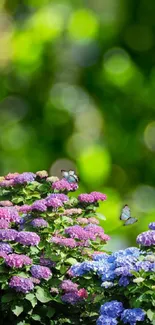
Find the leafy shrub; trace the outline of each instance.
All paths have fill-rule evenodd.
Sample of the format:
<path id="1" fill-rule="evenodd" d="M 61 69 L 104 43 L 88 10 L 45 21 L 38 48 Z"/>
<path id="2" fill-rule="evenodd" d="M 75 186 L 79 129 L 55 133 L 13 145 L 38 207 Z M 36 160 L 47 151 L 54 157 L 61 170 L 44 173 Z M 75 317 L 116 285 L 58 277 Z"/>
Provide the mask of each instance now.
<path id="1" fill-rule="evenodd" d="M 103 232 L 103 228 L 98 225 L 98 220 L 96 217 L 96 210 L 99 200 L 105 201 L 106 195 L 101 193 L 95 192 L 88 194 L 80 194 L 77 198 L 72 195 L 78 186 L 76 183 L 69 183 L 64 179 L 60 180 L 55 177 L 48 177 L 46 170 L 35 173 L 10 174 L 0 178 L 0 274 L 1 302 L 0 306 L 1 312 L 1 324 L 26 325 L 39 323 L 48 325 L 65 324 L 95 324 L 100 304 L 99 302 L 103 297 L 102 289 L 100 286 L 100 281 L 90 276 L 86 276 L 79 280 L 72 279 L 72 273 L 69 268 L 75 264 L 90 259 L 95 251 L 104 251 L 104 244 L 111 238 Z"/>

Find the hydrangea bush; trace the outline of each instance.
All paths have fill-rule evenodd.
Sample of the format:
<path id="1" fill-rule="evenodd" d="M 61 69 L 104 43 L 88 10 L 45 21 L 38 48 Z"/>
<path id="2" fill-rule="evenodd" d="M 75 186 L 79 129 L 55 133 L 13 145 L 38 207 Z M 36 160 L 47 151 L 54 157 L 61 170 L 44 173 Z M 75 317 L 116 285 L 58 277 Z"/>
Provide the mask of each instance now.
<path id="1" fill-rule="evenodd" d="M 0 252 L 1 324 L 24 325 L 42 324 L 51 325 L 71 324 L 96 325 L 129 324 L 134 325 L 138 323 L 143 324 L 155 324 L 155 256 L 154 252 L 155 236 L 155 222 L 149 225 L 149 230 L 141 234 L 137 238 L 138 247 L 132 247 L 111 254 L 105 251 L 105 244 L 110 238 L 99 224 L 97 217 L 96 210 L 99 205 L 99 201 L 106 201 L 106 195 L 98 192 L 92 192 L 88 194 L 81 194 L 76 198 L 74 192 L 79 184 L 67 182 L 64 178 L 60 180 L 56 177 L 48 177 L 46 170 L 35 173 L 10 174 L 0 178 Z"/>
<path id="2" fill-rule="evenodd" d="M 94 288 L 94 279 L 86 276 L 82 281 L 72 279 L 72 273 L 70 269 L 72 265 L 88 260 L 92 260 L 93 253 L 96 251 L 104 251 L 104 246 L 110 238 L 99 225 L 99 221 L 96 217 L 96 209 L 100 201 L 106 200 L 106 195 L 101 193 L 95 192 L 88 194 L 80 194 L 77 198 L 73 195 L 78 186 L 76 183 L 70 183 L 63 179 L 60 180 L 55 177 L 48 177 L 47 171 L 42 171 L 35 174 L 30 172 L 21 174 L 15 173 L 0 178 L 0 266 L 1 302 L 0 306 L 1 310 L 1 324 L 15 324 L 22 325 L 35 324 L 39 323 L 48 325 L 65 324 L 95 324 L 100 304 L 94 297 L 94 292 L 99 295 L 103 296 L 102 289 L 96 280 Z"/>

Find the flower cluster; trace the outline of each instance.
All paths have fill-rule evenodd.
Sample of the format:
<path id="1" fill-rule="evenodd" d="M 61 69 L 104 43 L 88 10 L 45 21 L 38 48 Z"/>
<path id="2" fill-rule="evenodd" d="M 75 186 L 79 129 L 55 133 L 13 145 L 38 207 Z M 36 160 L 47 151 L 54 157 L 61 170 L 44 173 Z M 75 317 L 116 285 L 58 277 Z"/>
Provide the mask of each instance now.
<path id="1" fill-rule="evenodd" d="M 5 261 L 7 265 L 8 266 L 14 268 L 21 268 L 25 265 L 30 265 L 32 264 L 32 260 L 27 256 L 22 254 L 21 255 L 17 254 L 9 254 L 5 259 Z"/>
<path id="2" fill-rule="evenodd" d="M 33 290 L 34 286 L 34 285 L 31 279 L 30 278 L 26 278 L 19 276 L 13 276 L 10 281 L 9 283 L 9 287 L 14 289 L 18 292 L 28 293 L 29 291 Z"/>
<path id="3" fill-rule="evenodd" d="M 17 224 L 20 220 L 19 214 L 18 214 L 17 210 L 13 207 L 0 207 L 0 220 L 3 219 L 1 220 L 5 220 L 9 222 L 17 222 Z"/>
<path id="4" fill-rule="evenodd" d="M 114 301 L 107 302 L 103 305 L 101 306 L 100 311 L 100 315 L 97 321 L 97 325 L 113 325 L 118 323 L 118 319 L 120 319 L 122 320 L 124 324 L 129 323 L 131 325 L 136 325 L 137 321 L 143 321 L 145 317 L 145 314 L 142 309 L 138 308 L 128 309 L 124 309 L 123 306 L 122 302 L 116 301 L 118 300 L 112 300 Z"/>
<path id="5" fill-rule="evenodd" d="M 30 270 L 33 277 L 39 279 L 43 278 L 44 279 L 48 279 L 50 278 L 52 274 L 50 269 L 48 267 L 37 265 L 33 265 Z"/>
<path id="6" fill-rule="evenodd" d="M 3 230 L 5 229 L 0 229 L 0 240 L 5 240 L 14 241 L 16 238 L 18 234 L 19 233 L 15 230 L 13 229 L 9 229 Z"/>
<path id="7" fill-rule="evenodd" d="M 74 283 L 70 280 L 65 280 L 61 283 L 60 287 L 64 292 L 64 293 L 61 298 L 63 302 L 65 302 L 73 305 L 81 301 L 83 300 L 81 299 L 86 299 L 88 296 L 87 291 L 83 288 L 79 290 L 78 289 L 78 284 Z"/>
<path id="8" fill-rule="evenodd" d="M 61 192 L 65 191 L 69 192 L 70 191 L 74 191 L 78 188 L 78 184 L 76 183 L 69 183 L 67 180 L 63 179 L 61 180 L 59 180 L 52 183 L 52 187 L 53 189 L 59 191 L 63 191 Z"/>
<path id="9" fill-rule="evenodd" d="M 0 252 L 5 252 L 3 253 L 9 254 L 13 252 L 13 251 L 12 247 L 8 244 L 6 243 L 0 242 Z"/>
<path id="10" fill-rule="evenodd" d="M 61 237 L 53 236 L 50 241 L 61 246 L 69 247 L 71 248 L 75 248 L 76 246 L 76 241 L 74 239 L 70 238 Z"/>
<path id="11" fill-rule="evenodd" d="M 25 172 L 21 174 L 20 174 L 13 178 L 14 184 L 20 184 L 29 183 L 34 181 L 36 176 L 34 173 L 29 172 Z"/>
<path id="12" fill-rule="evenodd" d="M 155 230 L 149 230 L 145 232 L 144 232 L 139 235 L 138 235 L 137 239 L 137 243 L 141 245 L 142 246 L 150 246 L 155 245 Z M 155 223 L 153 223 L 152 222 L 151 226 L 152 228 Z"/>
<path id="13" fill-rule="evenodd" d="M 89 194 L 81 194 L 78 196 L 78 200 L 81 202 L 83 202 L 89 204 L 100 201 L 101 199 L 101 201 L 105 201 L 107 198 L 108 197 L 104 194 L 99 192 L 92 192 Z"/>
<path id="14" fill-rule="evenodd" d="M 155 270 L 155 263 L 151 261 L 140 260 L 141 252 L 138 248 L 134 247 L 121 250 L 115 253 L 113 253 L 109 256 L 108 254 L 93 254 L 93 261 L 86 261 L 80 264 L 76 264 L 71 267 L 71 272 L 76 276 L 80 276 L 90 271 L 95 272 L 101 277 L 102 281 L 102 287 L 106 287 L 105 288 L 114 286 L 114 282 L 117 278 L 119 286 L 128 286 L 129 282 L 133 280 L 132 272 L 134 271 L 139 272 L 140 270 L 144 270 L 147 272 Z"/>
<path id="15" fill-rule="evenodd" d="M 21 231 L 22 232 L 17 232 L 16 237 L 15 236 L 16 242 L 17 242 L 23 245 L 28 245 L 35 246 L 39 244 L 40 240 L 40 238 L 35 232 Z"/>
<path id="16" fill-rule="evenodd" d="M 37 218 L 35 219 L 31 222 L 31 225 L 36 228 L 41 228 L 48 227 L 48 222 L 42 218 Z"/>

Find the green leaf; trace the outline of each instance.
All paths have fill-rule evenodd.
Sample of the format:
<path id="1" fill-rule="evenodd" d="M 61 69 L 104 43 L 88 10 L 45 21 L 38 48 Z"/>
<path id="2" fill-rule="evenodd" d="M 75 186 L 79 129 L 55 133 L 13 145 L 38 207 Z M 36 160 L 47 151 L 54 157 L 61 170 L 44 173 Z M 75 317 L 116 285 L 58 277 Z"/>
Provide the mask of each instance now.
<path id="1" fill-rule="evenodd" d="M 34 255 L 38 254 L 39 251 L 38 248 L 37 248 L 33 246 L 31 246 L 30 249 L 31 254 Z"/>
<path id="2" fill-rule="evenodd" d="M 8 293 L 4 295 L 3 295 L 1 299 L 2 303 L 6 303 L 11 301 L 14 300 L 15 296 L 13 293 Z"/>
<path id="3" fill-rule="evenodd" d="M 47 314 L 47 317 L 51 318 L 54 314 L 55 313 L 55 309 L 51 307 L 48 307 L 48 310 L 46 316 Z"/>
<path id="4" fill-rule="evenodd" d="M 50 292 L 45 291 L 43 288 L 39 287 L 37 287 L 36 296 L 36 297 L 38 300 L 39 301 L 42 303 L 46 303 L 52 300 L 52 296 L 48 293 Z"/>
<path id="5" fill-rule="evenodd" d="M 12 308 L 11 309 L 13 313 L 17 316 L 18 316 L 22 313 L 24 309 L 22 305 L 18 306 L 20 305 L 17 305 Z"/>
<path id="6" fill-rule="evenodd" d="M 155 314 L 150 308 L 147 312 L 147 317 L 148 317 L 150 321 L 152 321 Z"/>
<path id="7" fill-rule="evenodd" d="M 23 202 L 23 197 L 15 197 L 12 199 L 12 203 L 18 204 L 19 203 Z"/>
<path id="8" fill-rule="evenodd" d="M 33 300 L 35 297 L 35 295 L 31 293 L 29 293 L 25 295 L 25 299 L 27 299 L 29 301 Z"/>
<path id="9" fill-rule="evenodd" d="M 0 282 L 4 283 L 8 278 L 8 276 L 6 275 L 1 275 L 0 278 Z"/>
<path id="10" fill-rule="evenodd" d="M 36 314 L 33 314 L 31 317 L 32 319 L 36 321 L 40 321 L 41 319 L 40 315 Z"/>
<path id="11" fill-rule="evenodd" d="M 69 264 L 72 265 L 77 263 L 77 260 L 71 257 L 72 258 L 69 258 L 64 262 Z"/>

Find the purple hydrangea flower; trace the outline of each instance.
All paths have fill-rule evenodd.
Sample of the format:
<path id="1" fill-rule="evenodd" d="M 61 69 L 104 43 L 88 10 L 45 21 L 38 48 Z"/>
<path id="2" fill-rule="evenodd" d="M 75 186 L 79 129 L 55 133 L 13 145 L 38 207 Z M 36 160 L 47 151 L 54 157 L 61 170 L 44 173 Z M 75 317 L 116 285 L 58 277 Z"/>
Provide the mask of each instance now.
<path id="1" fill-rule="evenodd" d="M 52 188 L 59 191 L 75 191 L 78 187 L 77 183 L 70 183 L 66 180 L 65 179 L 61 179 L 61 180 L 56 181 L 52 183 Z"/>
<path id="2" fill-rule="evenodd" d="M 38 218 L 34 219 L 31 223 L 32 226 L 37 228 L 41 228 L 48 227 L 48 225 L 47 221 L 42 218 Z"/>
<path id="3" fill-rule="evenodd" d="M 6 220 L 2 219 L 0 219 L 0 229 L 8 229 L 10 227 L 10 223 Z"/>
<path id="4" fill-rule="evenodd" d="M 9 229 L 3 230 L 5 229 L 0 229 L 0 240 L 8 240 L 12 241 L 15 240 L 18 234 L 19 233 L 15 230 L 13 229 Z"/>
<path id="5" fill-rule="evenodd" d="M 137 238 L 137 243 L 143 246 L 150 246 L 155 245 L 155 232 L 154 230 L 151 230 L 144 232 L 138 235 Z"/>
<path id="6" fill-rule="evenodd" d="M 46 202 L 43 198 L 42 200 L 38 200 L 33 203 L 31 207 L 32 210 L 35 210 L 43 212 L 47 210 Z"/>
<path id="7" fill-rule="evenodd" d="M 17 175 L 14 179 L 14 183 L 17 184 L 21 184 L 33 182 L 36 176 L 34 173 L 28 172 L 24 172 L 24 173 Z"/>
<path id="8" fill-rule="evenodd" d="M 131 275 L 131 271 L 130 273 L 131 269 L 127 266 L 123 266 L 121 267 L 117 267 L 114 272 L 116 272 L 114 273 L 118 276 L 130 276 Z"/>
<path id="9" fill-rule="evenodd" d="M 28 293 L 29 291 L 33 290 L 34 286 L 34 285 L 31 279 L 30 278 L 26 278 L 19 276 L 13 276 L 10 281 L 9 283 L 9 287 L 13 288 L 14 289 L 18 292 Z"/>
<path id="10" fill-rule="evenodd" d="M 12 180 L 16 177 L 19 176 L 19 173 L 15 172 L 16 173 L 10 173 L 5 176 L 5 179 L 8 180 Z"/>
<path id="11" fill-rule="evenodd" d="M 6 180 L 0 181 L 0 187 L 8 188 L 13 186 L 14 184 L 14 180 L 13 179 L 11 180 Z"/>
<path id="12" fill-rule="evenodd" d="M 24 245 L 29 245 L 34 246 L 39 244 L 40 240 L 40 237 L 34 232 L 22 231 L 18 233 L 17 234 L 17 235 L 15 239 L 16 239 L 16 243 L 17 242 Z"/>
<path id="13" fill-rule="evenodd" d="M 0 252 L 0 258 L 1 258 L 5 259 L 7 256 L 7 254 L 5 252 L 1 251 Z"/>
<path id="14" fill-rule="evenodd" d="M 69 200 L 68 196 L 62 193 L 52 193 L 54 194 L 50 194 L 46 199 L 47 200 L 51 199 L 56 198 L 63 202 L 63 203 L 68 201 Z"/>
<path id="15" fill-rule="evenodd" d="M 32 210 L 31 206 L 25 204 L 25 205 L 20 206 L 18 209 L 19 212 L 23 213 L 27 213 L 31 211 Z"/>
<path id="16" fill-rule="evenodd" d="M 9 254 L 13 252 L 12 247 L 7 243 L 0 242 L 0 252 L 5 252 L 3 253 Z"/>
<path id="17" fill-rule="evenodd" d="M 69 293 L 65 293 L 61 298 L 63 302 L 68 303 L 72 305 L 76 304 L 76 303 L 80 302 L 81 298 L 80 296 L 79 298 L 78 292 L 67 292 Z"/>
<path id="18" fill-rule="evenodd" d="M 86 240 L 90 239 L 95 240 L 95 235 L 90 231 L 85 230 L 85 229 L 78 225 L 74 225 L 76 226 L 72 226 L 66 229 L 65 228 L 65 233 L 69 235 L 71 238 L 75 238 L 81 240 Z"/>
<path id="19" fill-rule="evenodd" d="M 87 203 L 91 203 L 95 202 L 94 196 L 90 194 L 86 194 L 88 193 L 84 194 L 80 194 L 78 197 L 78 200 L 81 202 Z"/>
<path id="20" fill-rule="evenodd" d="M 60 288 L 66 292 L 76 292 L 78 289 L 78 284 L 75 283 L 70 280 L 63 280 L 61 284 L 60 283 Z"/>
<path id="21" fill-rule="evenodd" d="M 136 271 L 144 270 L 146 272 L 150 271 L 152 266 L 152 263 L 149 261 L 137 261 L 136 264 Z"/>
<path id="22" fill-rule="evenodd" d="M 97 320 L 96 324 L 99 325 L 117 325 L 118 323 L 116 319 L 114 318 L 109 317 L 104 315 L 101 315 Z"/>
<path id="23" fill-rule="evenodd" d="M 70 238 L 63 238 L 55 236 L 53 236 L 50 241 L 61 246 L 69 247 L 71 248 L 75 248 L 76 246 L 76 241 L 74 239 Z"/>
<path id="24" fill-rule="evenodd" d="M 93 234 L 95 237 L 95 238 L 98 237 L 103 240 L 106 241 L 110 240 L 110 237 L 108 235 L 104 234 L 104 232 L 103 228 L 97 225 L 93 224 L 88 224 L 90 225 L 87 225 L 84 229 L 89 232 Z"/>
<path id="25" fill-rule="evenodd" d="M 20 218 L 18 213 L 14 207 L 0 207 L 0 219 L 4 219 L 9 222 L 19 222 Z"/>
<path id="26" fill-rule="evenodd" d="M 46 205 L 49 207 L 51 207 L 55 209 L 59 208 L 59 207 L 63 206 L 63 203 L 60 199 L 56 198 L 48 198 L 46 201 Z"/>
<path id="27" fill-rule="evenodd" d="M 51 271 L 48 267 L 37 265 L 33 265 L 31 268 L 30 273 L 31 271 L 32 276 L 38 279 L 44 278 L 42 279 L 48 279 L 52 276 L 52 272 Z"/>
<path id="28" fill-rule="evenodd" d="M 42 266 L 46 266 L 50 268 L 53 267 L 55 267 L 56 263 L 52 261 L 52 260 L 48 258 L 44 258 L 42 255 L 40 258 L 40 265 Z"/>
<path id="29" fill-rule="evenodd" d="M 149 225 L 149 229 L 154 230 L 155 230 L 155 222 L 151 222 Z"/>
<path id="30" fill-rule="evenodd" d="M 101 306 L 100 310 L 100 314 L 105 315 L 112 318 L 116 318 L 120 316 L 124 309 L 123 306 L 122 302 L 118 302 L 117 300 L 112 300 L 114 301 L 107 302 L 103 305 Z"/>
<path id="31" fill-rule="evenodd" d="M 136 325 L 136 322 L 139 321 L 144 321 L 145 315 L 145 314 L 142 309 L 138 308 L 135 308 L 131 309 L 125 309 L 121 315 L 121 320 L 122 320 L 124 324 L 129 323 L 131 325 Z"/>
<path id="32" fill-rule="evenodd" d="M 6 257 L 5 261 L 8 266 L 13 268 L 13 267 L 17 268 L 21 268 L 25 265 L 30 265 L 32 264 L 32 260 L 27 256 L 22 254 L 21 255 L 17 254 L 10 254 Z"/>
<path id="33" fill-rule="evenodd" d="M 105 194 L 98 192 L 95 191 L 90 193 L 94 198 L 95 201 L 100 201 L 98 200 L 104 201 L 108 198 L 107 197 Z"/>

